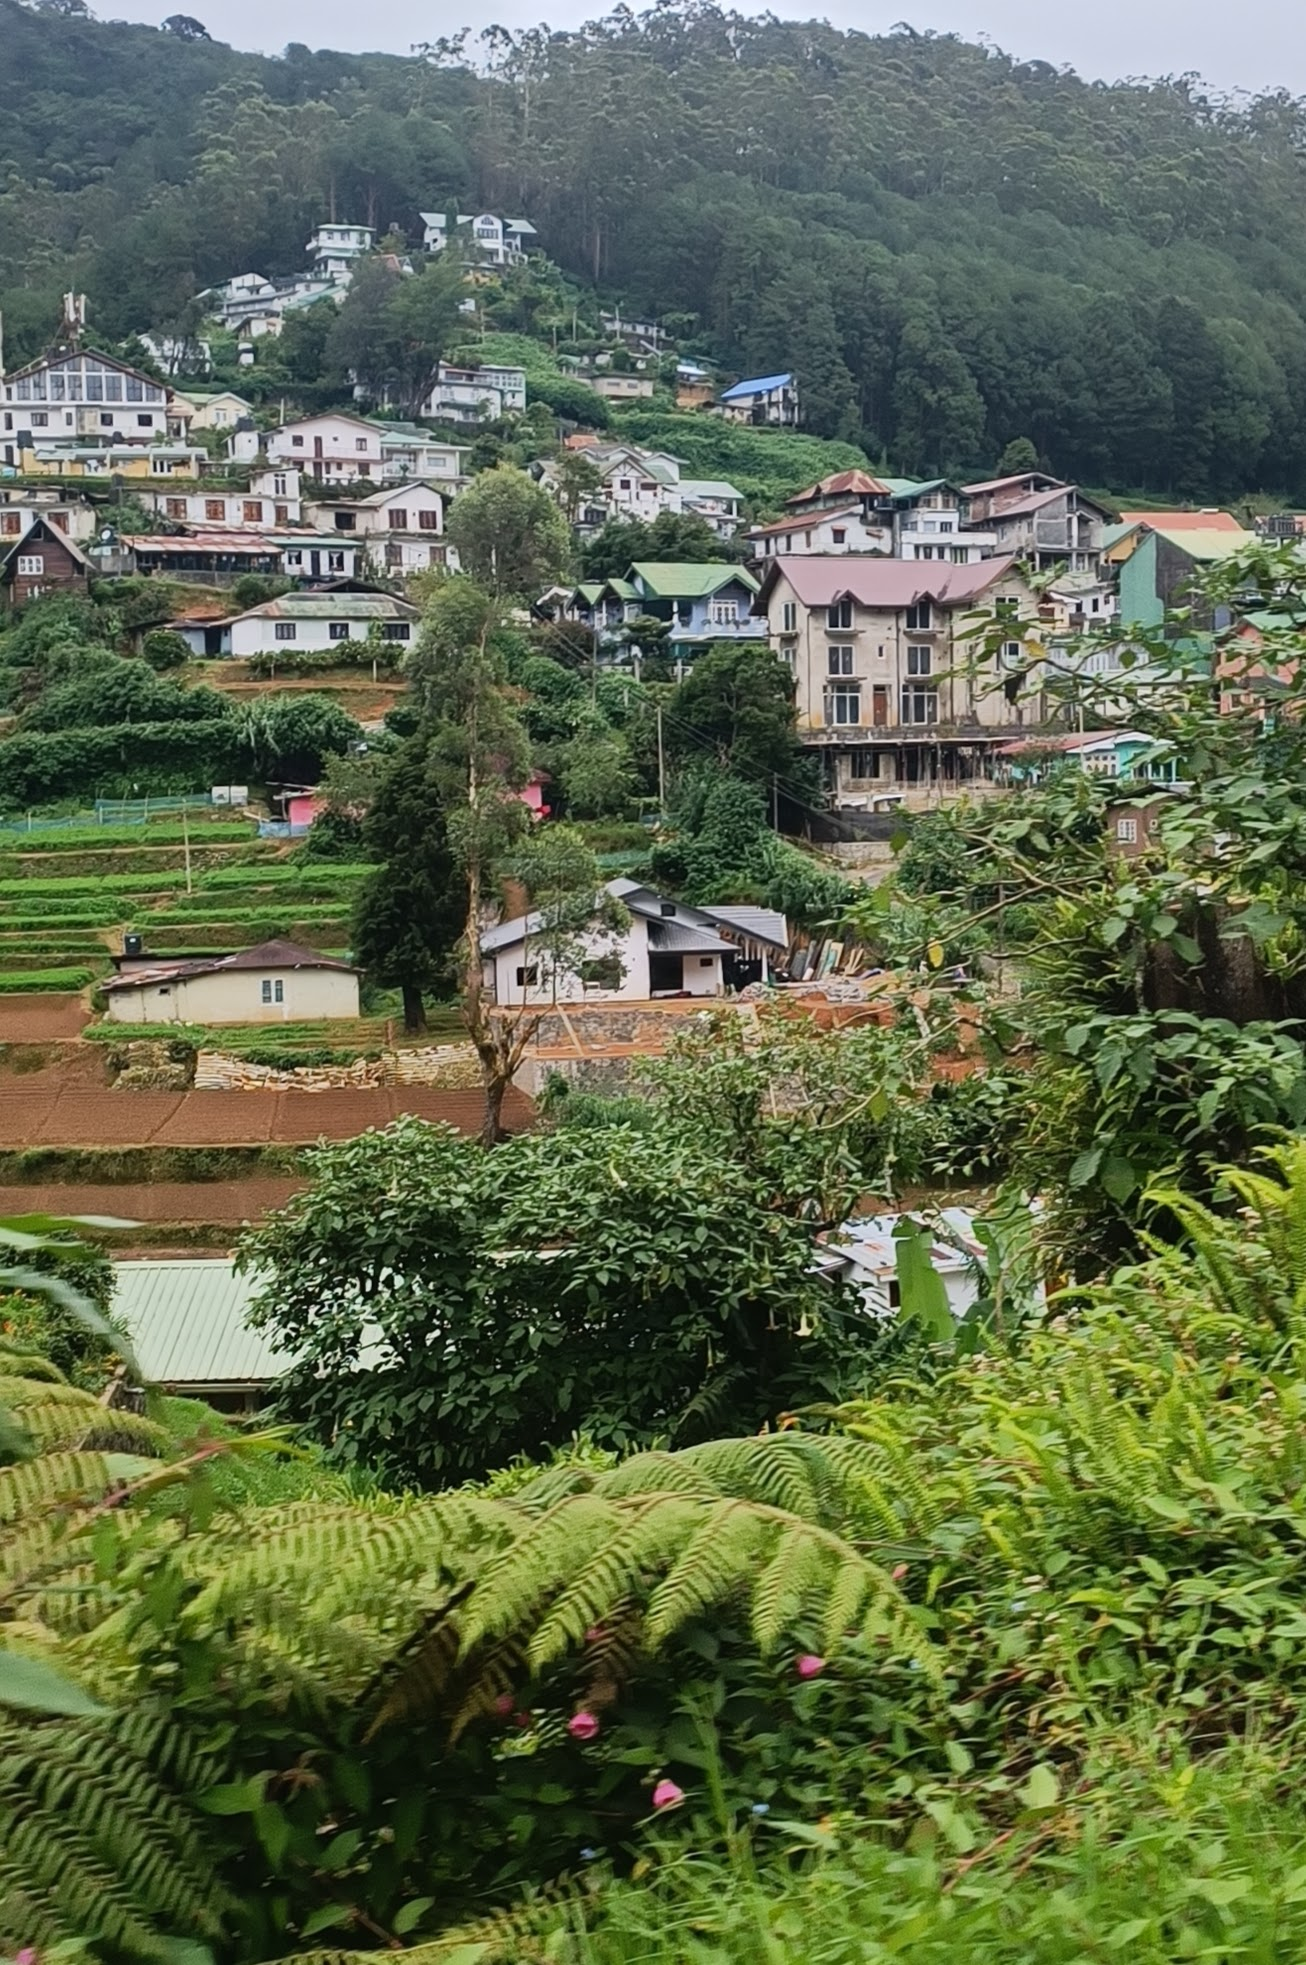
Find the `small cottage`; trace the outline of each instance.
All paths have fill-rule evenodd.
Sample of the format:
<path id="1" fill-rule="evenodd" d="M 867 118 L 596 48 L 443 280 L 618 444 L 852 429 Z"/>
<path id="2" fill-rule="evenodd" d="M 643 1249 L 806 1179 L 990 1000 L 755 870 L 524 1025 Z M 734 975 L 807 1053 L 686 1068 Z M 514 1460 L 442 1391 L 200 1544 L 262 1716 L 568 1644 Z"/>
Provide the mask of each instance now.
<path id="1" fill-rule="evenodd" d="M 119 975 L 103 984 L 109 1019 L 125 1023 L 184 1023 L 200 1025 L 271 1023 L 317 1019 L 355 1019 L 359 1014 L 359 972 L 349 964 L 286 940 L 275 939 L 234 954 L 174 961 L 134 957 Z"/>
<path id="2" fill-rule="evenodd" d="M 0 557 L 0 592 L 7 607 L 14 608 L 55 592 L 87 592 L 91 568 L 86 555 L 52 518 L 40 515 L 28 528 L 25 534 Z"/>

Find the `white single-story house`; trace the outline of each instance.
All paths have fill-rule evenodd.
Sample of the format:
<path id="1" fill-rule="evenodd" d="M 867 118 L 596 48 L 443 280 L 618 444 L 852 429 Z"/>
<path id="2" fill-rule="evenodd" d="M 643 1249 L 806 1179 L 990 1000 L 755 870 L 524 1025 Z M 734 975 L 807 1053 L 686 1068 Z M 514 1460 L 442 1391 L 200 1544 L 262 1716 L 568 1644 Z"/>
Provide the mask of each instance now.
<path id="1" fill-rule="evenodd" d="M 286 940 L 275 939 L 234 954 L 169 962 L 165 957 L 148 967 L 137 964 L 103 984 L 109 1019 L 125 1023 L 192 1024 L 267 1023 L 359 1017 L 359 972 L 349 964 Z"/>
<path id="2" fill-rule="evenodd" d="M 788 947 L 788 927 L 782 914 L 753 907 L 701 908 L 664 898 L 639 881 L 620 878 L 605 883 L 605 895 L 625 909 L 625 925 L 609 929 L 596 916 L 593 930 L 581 938 L 584 951 L 573 967 L 554 971 L 542 943 L 546 925 L 538 912 L 496 924 L 482 935 L 486 982 L 499 1005 L 548 1005 L 554 1003 L 613 1001 L 638 1002 L 666 996 L 720 996 L 725 989 L 768 977 L 772 961 Z"/>
<path id="3" fill-rule="evenodd" d="M 415 639 L 420 615 L 418 608 L 387 593 L 341 589 L 330 592 L 289 593 L 223 620 L 177 620 L 172 625 L 196 654 L 225 655 L 241 659 L 275 652 L 325 651 L 345 642 L 367 641 L 371 637 L 406 647 Z"/>
<path id="4" fill-rule="evenodd" d="M 895 1316 L 900 1304 L 895 1230 L 904 1217 L 899 1213 L 850 1218 L 821 1242 L 816 1266 L 825 1274 L 844 1278 L 856 1288 L 868 1313 L 882 1319 Z M 937 1211 L 937 1232 L 930 1232 L 930 1221 L 916 1222 L 927 1231 L 930 1263 L 942 1281 L 950 1312 L 959 1322 L 974 1304 L 978 1291 L 975 1266 L 985 1257 L 984 1246 L 975 1238 L 973 1211 L 952 1207 Z"/>

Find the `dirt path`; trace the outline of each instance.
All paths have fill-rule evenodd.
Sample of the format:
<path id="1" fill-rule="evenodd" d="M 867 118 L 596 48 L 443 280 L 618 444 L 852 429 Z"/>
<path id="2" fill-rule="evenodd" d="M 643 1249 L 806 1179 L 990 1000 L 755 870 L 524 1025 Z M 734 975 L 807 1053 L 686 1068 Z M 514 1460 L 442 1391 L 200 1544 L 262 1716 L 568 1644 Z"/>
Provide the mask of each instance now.
<path id="1" fill-rule="evenodd" d="M 37 1145 L 93 1147 L 307 1144 L 321 1138 L 344 1139 L 387 1124 L 405 1112 L 448 1124 L 467 1135 L 479 1131 L 483 1107 L 478 1091 L 442 1091 L 419 1087 L 283 1093 L 190 1091 L 185 1093 L 88 1090 L 37 1085 L 18 1090 L 21 1080 L 0 1081 L 0 1146 Z M 505 1105 L 505 1123 L 515 1131 L 530 1125 L 534 1110 L 529 1100 L 514 1092 Z"/>

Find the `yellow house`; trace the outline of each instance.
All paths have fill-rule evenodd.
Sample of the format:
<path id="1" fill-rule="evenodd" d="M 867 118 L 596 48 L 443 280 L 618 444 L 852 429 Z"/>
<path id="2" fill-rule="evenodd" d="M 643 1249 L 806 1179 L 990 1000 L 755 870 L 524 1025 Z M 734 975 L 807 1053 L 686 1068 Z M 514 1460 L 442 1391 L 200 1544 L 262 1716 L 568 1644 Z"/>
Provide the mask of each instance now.
<path id="1" fill-rule="evenodd" d="M 15 467 L 17 474 L 26 477 L 55 477 L 65 479 L 106 479 L 116 477 L 135 482 L 200 478 L 211 466 L 206 451 L 188 444 L 141 445 L 123 444 L 100 446 L 37 445 L 20 451 Z"/>
<path id="2" fill-rule="evenodd" d="M 253 418 L 253 405 L 230 389 L 211 393 L 192 392 L 188 395 L 174 394 L 169 406 L 169 414 L 183 420 L 188 431 L 209 430 L 230 432 L 240 420 Z"/>
<path id="3" fill-rule="evenodd" d="M 175 961 L 141 955 L 124 958 L 119 975 L 103 984 L 109 1020 L 127 1023 L 181 1023 L 211 1025 L 356 1018 L 359 1014 L 359 973 L 348 964 L 286 940 L 272 940 L 235 954 Z"/>

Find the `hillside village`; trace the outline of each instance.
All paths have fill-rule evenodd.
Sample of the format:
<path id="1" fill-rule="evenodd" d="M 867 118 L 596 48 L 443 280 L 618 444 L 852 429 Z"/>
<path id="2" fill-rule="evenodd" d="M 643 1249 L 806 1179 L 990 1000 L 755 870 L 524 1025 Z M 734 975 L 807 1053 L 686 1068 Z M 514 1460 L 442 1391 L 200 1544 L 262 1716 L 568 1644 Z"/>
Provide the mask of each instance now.
<path id="1" fill-rule="evenodd" d="M 1215 111 L 1193 83 L 1103 85 L 902 26 L 879 38 L 689 6 L 388 56 L 241 56 L 182 14 L 151 30 L 0 0 L 27 80 L 0 205 L 0 1586 L 0 1952 L 22 1965 L 358 1965 L 411 1950 L 472 1965 L 850 1965 L 858 1959 L 1292 1958 L 1306 1949 L 1297 1786 L 1306 1144 L 1306 415 L 1290 246 L 1277 237 L 1244 321 L 1229 298 L 1249 169 L 1274 211 L 1300 208 L 1306 109 L 1280 95 Z M 1000 307 L 965 233 L 1028 263 Z M 72 162 L 52 164 L 29 127 L 33 99 L 66 116 Z M 1181 298 L 1162 284 L 1210 218 Z"/>

